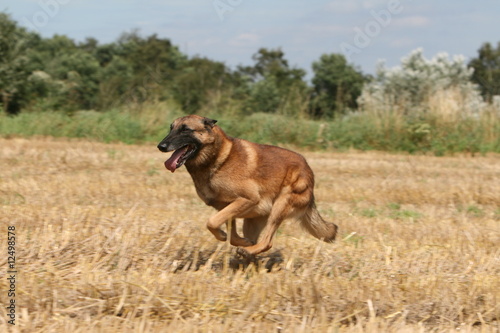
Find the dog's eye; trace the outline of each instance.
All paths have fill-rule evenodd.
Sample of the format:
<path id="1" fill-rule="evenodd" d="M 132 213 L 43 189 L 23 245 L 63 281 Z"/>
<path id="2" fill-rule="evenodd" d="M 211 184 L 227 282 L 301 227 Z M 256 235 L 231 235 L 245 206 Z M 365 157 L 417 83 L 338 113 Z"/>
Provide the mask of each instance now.
<path id="1" fill-rule="evenodd" d="M 184 125 L 180 128 L 181 133 L 182 132 L 185 132 L 192 131 L 191 129 Z"/>

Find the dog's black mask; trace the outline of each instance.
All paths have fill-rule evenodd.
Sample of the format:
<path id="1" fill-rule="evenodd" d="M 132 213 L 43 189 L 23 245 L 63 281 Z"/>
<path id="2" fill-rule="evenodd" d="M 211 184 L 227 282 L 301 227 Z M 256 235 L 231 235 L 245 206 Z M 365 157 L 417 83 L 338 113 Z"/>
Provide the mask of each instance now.
<path id="1" fill-rule="evenodd" d="M 188 159 L 195 157 L 202 145 L 202 142 L 196 137 L 195 132 L 205 130 L 211 130 L 217 121 L 212 119 L 204 118 L 200 129 L 194 129 L 185 124 L 180 125 L 175 129 L 172 123 L 170 132 L 157 146 L 160 151 L 165 152 L 169 152 L 174 151 L 174 152 L 169 159 L 165 161 L 165 167 L 172 172 L 183 165 Z"/>

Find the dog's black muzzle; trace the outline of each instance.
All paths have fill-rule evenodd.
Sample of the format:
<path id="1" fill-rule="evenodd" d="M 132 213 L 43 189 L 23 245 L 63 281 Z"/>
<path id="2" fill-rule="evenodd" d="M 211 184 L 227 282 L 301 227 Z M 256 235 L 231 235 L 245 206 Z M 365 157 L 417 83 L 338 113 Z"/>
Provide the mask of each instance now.
<path id="1" fill-rule="evenodd" d="M 170 133 L 158 144 L 157 148 L 162 152 L 168 152 L 173 151 L 185 145 L 184 141 L 179 135 L 174 132 L 175 133 Z"/>
<path id="2" fill-rule="evenodd" d="M 161 152 L 167 152 L 169 151 L 168 146 L 168 144 L 167 143 L 162 141 L 162 142 L 159 143 L 157 147 Z"/>
<path id="3" fill-rule="evenodd" d="M 157 148 L 162 152 L 170 152 L 178 149 L 188 145 L 191 145 L 197 148 L 200 146 L 200 142 L 195 138 L 187 134 L 184 134 L 170 133 L 158 144 Z"/>

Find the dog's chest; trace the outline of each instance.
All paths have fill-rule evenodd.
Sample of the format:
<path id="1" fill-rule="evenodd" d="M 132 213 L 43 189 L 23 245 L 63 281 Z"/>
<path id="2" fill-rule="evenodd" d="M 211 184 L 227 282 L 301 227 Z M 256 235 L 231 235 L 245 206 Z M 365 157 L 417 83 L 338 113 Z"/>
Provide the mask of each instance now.
<path id="1" fill-rule="evenodd" d="M 222 182 L 217 180 L 217 177 L 209 178 L 210 179 L 192 176 L 193 180 L 198 196 L 208 205 L 216 207 L 221 205 L 230 203 L 236 199 L 236 196 L 232 188 L 228 187 L 228 182 Z"/>
<path id="2" fill-rule="evenodd" d="M 195 182 L 195 186 L 198 196 L 207 204 L 212 201 L 218 196 L 216 192 L 207 183 L 204 184 Z"/>

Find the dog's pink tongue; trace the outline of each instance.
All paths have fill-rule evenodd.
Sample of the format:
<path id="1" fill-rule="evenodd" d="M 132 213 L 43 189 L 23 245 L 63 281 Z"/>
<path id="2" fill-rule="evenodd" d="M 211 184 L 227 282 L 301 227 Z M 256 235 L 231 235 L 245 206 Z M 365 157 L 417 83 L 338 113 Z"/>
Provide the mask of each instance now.
<path id="1" fill-rule="evenodd" d="M 164 164 L 167 169 L 173 173 L 176 169 L 178 161 L 180 158 L 186 151 L 188 147 L 186 146 L 175 151 L 168 160 L 166 160 Z"/>

